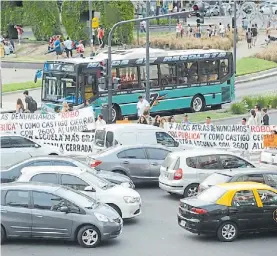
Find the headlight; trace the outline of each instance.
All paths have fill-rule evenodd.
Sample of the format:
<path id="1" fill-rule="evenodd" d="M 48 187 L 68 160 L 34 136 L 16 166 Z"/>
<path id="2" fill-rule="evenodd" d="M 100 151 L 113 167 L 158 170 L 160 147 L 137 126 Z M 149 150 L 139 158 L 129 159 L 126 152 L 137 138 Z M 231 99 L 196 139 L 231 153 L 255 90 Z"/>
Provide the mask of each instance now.
<path id="1" fill-rule="evenodd" d="M 99 221 L 104 222 L 112 222 L 112 220 L 106 216 L 102 214 L 98 213 L 94 213 L 95 216 Z"/>
<path id="2" fill-rule="evenodd" d="M 128 188 L 132 188 L 131 187 L 130 183 L 126 182 L 122 182 L 124 183 L 121 183 L 121 186 Z"/>
<path id="3" fill-rule="evenodd" d="M 123 197 L 123 198 L 126 203 L 135 203 L 136 202 L 136 198 L 134 197 L 127 196 Z"/>

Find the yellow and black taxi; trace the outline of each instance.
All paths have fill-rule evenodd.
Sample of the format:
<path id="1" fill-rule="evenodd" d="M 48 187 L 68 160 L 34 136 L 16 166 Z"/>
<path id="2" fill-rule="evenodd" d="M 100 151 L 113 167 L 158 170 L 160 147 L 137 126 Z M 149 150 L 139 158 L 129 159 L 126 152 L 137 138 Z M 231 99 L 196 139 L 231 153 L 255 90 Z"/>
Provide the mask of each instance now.
<path id="1" fill-rule="evenodd" d="M 236 239 L 239 234 L 243 233 L 271 231 L 277 231 L 277 190 L 264 184 L 252 182 L 237 182 L 215 185 L 204 191 L 195 197 L 182 199 L 180 201 L 178 216 L 178 224 L 183 228 L 198 235 L 203 234 L 216 235 L 220 241 L 226 242 L 230 242 Z"/>

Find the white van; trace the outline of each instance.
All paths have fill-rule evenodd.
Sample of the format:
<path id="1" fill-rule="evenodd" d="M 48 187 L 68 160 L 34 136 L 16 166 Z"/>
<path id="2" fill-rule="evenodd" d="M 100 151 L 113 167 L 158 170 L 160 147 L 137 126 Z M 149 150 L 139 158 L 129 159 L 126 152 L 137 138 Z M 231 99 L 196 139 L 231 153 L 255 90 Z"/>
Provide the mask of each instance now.
<path id="1" fill-rule="evenodd" d="M 98 152 L 110 147 L 118 145 L 133 145 L 140 144 L 155 145 L 160 144 L 173 150 L 174 151 L 179 149 L 181 150 L 184 148 L 180 144 L 163 129 L 162 128 L 150 125 L 138 124 L 110 124 L 98 128 L 95 132 L 95 136 L 93 148 L 94 152 Z"/>

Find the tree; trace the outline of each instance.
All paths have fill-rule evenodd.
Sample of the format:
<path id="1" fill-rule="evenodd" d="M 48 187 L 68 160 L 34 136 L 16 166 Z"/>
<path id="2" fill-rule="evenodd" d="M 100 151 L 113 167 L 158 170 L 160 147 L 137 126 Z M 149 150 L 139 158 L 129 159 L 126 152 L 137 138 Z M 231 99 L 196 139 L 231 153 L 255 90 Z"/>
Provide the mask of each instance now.
<path id="1" fill-rule="evenodd" d="M 89 11 L 88 1 L 76 1 L 64 0 L 62 6 L 62 22 L 65 28 L 67 33 L 72 39 L 76 39 L 89 40 L 89 33 L 86 22 L 81 20 L 81 14 Z M 104 27 L 105 31 L 105 40 L 112 26 L 119 21 L 124 20 L 133 19 L 134 15 L 134 7 L 131 1 L 130 0 L 126 1 L 92 1 L 93 11 L 101 13 L 100 20 L 100 24 Z M 134 24 L 130 23 L 119 27 L 114 33 L 113 42 L 116 43 L 124 43 L 129 44 L 133 39 L 133 34 Z"/>

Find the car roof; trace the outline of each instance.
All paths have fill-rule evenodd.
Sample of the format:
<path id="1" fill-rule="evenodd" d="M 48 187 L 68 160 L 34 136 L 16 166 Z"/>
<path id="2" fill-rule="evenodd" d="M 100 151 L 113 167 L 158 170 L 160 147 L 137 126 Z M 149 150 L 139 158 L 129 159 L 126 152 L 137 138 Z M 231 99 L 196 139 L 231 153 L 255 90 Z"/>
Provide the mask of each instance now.
<path id="1" fill-rule="evenodd" d="M 259 189 L 265 189 L 263 190 L 271 189 L 269 190 L 273 189 L 269 186 L 261 183 L 251 182 L 233 182 L 229 183 L 226 183 L 215 185 L 224 188 L 228 190 L 246 190 Z"/>
<path id="2" fill-rule="evenodd" d="M 170 151 L 171 151 L 170 149 L 162 145 L 156 144 L 137 144 L 133 145 L 118 145 L 111 148 L 111 150 L 123 150 L 127 149 L 144 148 L 151 148 L 164 149 Z M 107 150 L 102 152 L 104 153 L 109 151 L 109 148 L 107 148 Z M 100 154 L 101 154 L 101 152 L 97 153 Z"/>
<path id="3" fill-rule="evenodd" d="M 49 192 L 54 192 L 61 188 L 63 188 L 62 186 L 55 184 L 51 184 L 36 182 L 14 182 L 10 183 L 2 183 L 1 186 L 1 190 L 10 190 L 14 189 L 25 190 L 36 190 L 38 189 L 42 191 Z"/>
<path id="4" fill-rule="evenodd" d="M 240 176 L 246 174 L 260 174 L 258 173 L 265 174 L 277 174 L 277 171 L 273 170 L 264 169 L 254 168 L 241 168 L 240 169 L 226 170 L 220 171 L 220 170 L 215 172 L 218 174 L 221 174 L 230 176 L 231 177 L 237 176 L 238 175 Z"/>
<path id="5" fill-rule="evenodd" d="M 165 130 L 159 127 L 153 126 L 154 125 L 140 124 L 129 123 L 125 124 L 110 124 L 102 126 L 99 130 L 104 130 L 104 129 L 108 131 L 123 130 L 129 130 L 133 129 L 133 130 L 137 129 L 144 130 L 159 130 L 165 132 Z"/>
<path id="6" fill-rule="evenodd" d="M 28 174 L 26 175 L 30 176 L 41 173 L 53 173 L 72 174 L 79 175 L 85 171 L 77 167 L 65 166 L 33 166 L 31 167 L 26 167 L 21 170 L 22 175 L 23 174 Z"/>
<path id="7" fill-rule="evenodd" d="M 237 155 L 229 151 L 214 149 L 210 149 L 196 148 L 198 149 L 183 150 L 179 151 L 175 151 L 169 154 L 173 155 L 171 156 L 184 157 L 193 157 L 206 155 L 219 154 L 226 154 L 230 155 L 237 156 Z"/>

